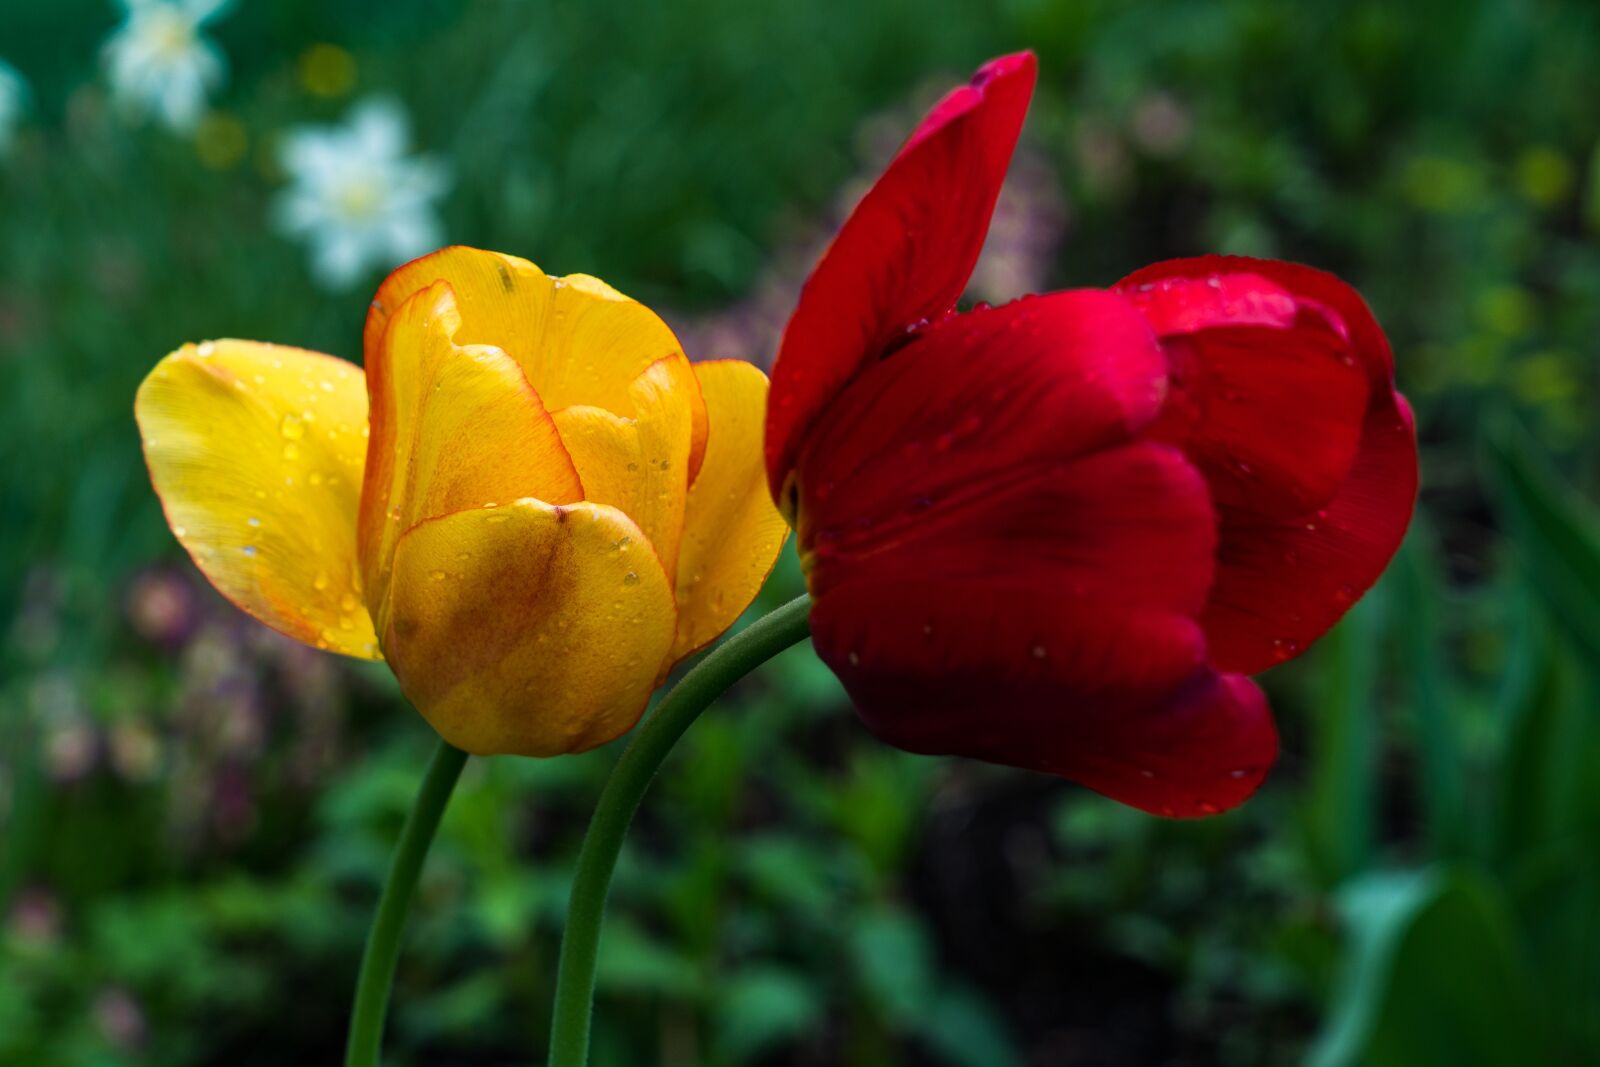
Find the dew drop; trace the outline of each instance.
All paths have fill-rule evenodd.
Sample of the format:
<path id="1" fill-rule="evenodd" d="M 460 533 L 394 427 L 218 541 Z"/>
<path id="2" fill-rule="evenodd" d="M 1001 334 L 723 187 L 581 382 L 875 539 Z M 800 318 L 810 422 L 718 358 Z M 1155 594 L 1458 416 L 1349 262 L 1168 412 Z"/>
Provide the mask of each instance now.
<path id="1" fill-rule="evenodd" d="M 252 516 L 247 519 L 247 524 L 253 528 L 259 528 L 261 525 L 261 520 L 257 517 Z"/>
<path id="2" fill-rule="evenodd" d="M 179 525 L 181 526 L 173 526 L 173 532 L 177 538 L 181 538 L 185 537 L 187 533 L 186 527 Z"/>
<path id="3" fill-rule="evenodd" d="M 199 344 L 196 349 L 197 355 L 201 358 L 209 358 L 215 354 L 215 342 L 207 341 Z"/>
<path id="4" fill-rule="evenodd" d="M 855 651 L 851 651 L 847 657 L 848 661 L 851 666 L 859 666 L 861 661 L 859 654 Z"/>
<path id="5" fill-rule="evenodd" d="M 1147 779 L 1154 779 L 1156 776 L 1153 770 L 1145 768 L 1141 768 L 1139 772 L 1141 776 Z"/>
<path id="6" fill-rule="evenodd" d="M 1249 770 L 1240 768 L 1230 771 L 1230 777 L 1234 779 L 1243 779 L 1249 775 Z"/>
<path id="7" fill-rule="evenodd" d="M 439 570 L 435 570 L 429 573 L 430 580 L 437 582 L 443 581 L 447 576 L 446 572 Z"/>
<path id="8" fill-rule="evenodd" d="M 253 545 L 247 545 L 243 547 L 244 554 L 248 557 L 254 557 L 257 553 L 257 548 Z"/>
<path id="9" fill-rule="evenodd" d="M 639 578 L 636 572 L 630 571 L 625 576 L 623 580 L 623 584 L 630 586 L 637 585 L 639 581 Z"/>
<path id="10" fill-rule="evenodd" d="M 280 432 L 284 438 L 292 441 L 301 439 L 304 435 L 305 431 L 304 423 L 302 418 L 291 413 L 283 416 L 280 422 Z"/>
<path id="11" fill-rule="evenodd" d="M 313 581 L 313 588 L 318 591 L 323 591 L 327 589 L 331 581 L 325 572 L 318 572 Z"/>
<path id="12" fill-rule="evenodd" d="M 486 521 L 490 523 L 503 523 L 509 520 L 509 516 L 500 512 L 499 514 L 492 514 L 486 517 Z"/>
<path id="13" fill-rule="evenodd" d="M 1039 660 L 1043 660 L 1047 658 L 1048 654 L 1047 650 L 1043 645 L 1035 644 L 1031 649 L 1031 654 L 1034 659 Z"/>
<path id="14" fill-rule="evenodd" d="M 357 600 L 352 594 L 346 593 L 341 598 L 339 606 L 342 611 L 349 612 L 354 611 L 357 605 Z"/>
<path id="15" fill-rule="evenodd" d="M 287 461 L 292 461 L 298 458 L 299 454 L 298 446 L 291 441 L 283 447 L 282 454 L 282 458 Z"/>

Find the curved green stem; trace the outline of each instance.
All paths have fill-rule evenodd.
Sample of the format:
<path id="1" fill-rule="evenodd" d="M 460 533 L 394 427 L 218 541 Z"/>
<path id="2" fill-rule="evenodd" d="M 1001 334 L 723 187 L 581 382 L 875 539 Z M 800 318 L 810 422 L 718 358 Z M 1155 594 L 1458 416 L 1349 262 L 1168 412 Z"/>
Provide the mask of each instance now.
<path id="1" fill-rule="evenodd" d="M 383 1026 L 399 950 L 399 938 L 426 854 L 468 755 L 441 739 L 432 757 L 413 806 L 405 822 L 380 899 L 361 964 L 346 1049 L 345 1067 L 378 1067 Z"/>
<path id="2" fill-rule="evenodd" d="M 695 719 L 717 698 L 754 668 L 808 636 L 810 598 L 803 595 L 753 623 L 710 653 L 664 697 L 653 716 L 637 731 L 604 787 L 579 855 L 559 961 L 548 1067 L 582 1067 L 587 1062 L 598 944 L 609 885 L 625 835 L 643 795 L 667 755 Z"/>

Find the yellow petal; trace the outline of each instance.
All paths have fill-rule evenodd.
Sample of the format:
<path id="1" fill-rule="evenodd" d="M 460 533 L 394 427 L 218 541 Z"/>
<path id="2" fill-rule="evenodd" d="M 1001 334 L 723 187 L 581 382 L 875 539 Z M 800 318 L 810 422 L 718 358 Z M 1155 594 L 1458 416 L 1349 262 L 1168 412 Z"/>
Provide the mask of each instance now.
<path id="1" fill-rule="evenodd" d="M 644 530 L 668 574 L 675 573 L 688 484 L 688 462 L 692 430 L 689 395 L 700 396 L 691 365 L 682 356 L 673 356 L 651 365 L 631 383 L 628 406 L 637 414 L 627 419 L 595 406 L 574 406 L 555 412 L 554 421 L 582 480 L 585 500 L 617 507 Z"/>
<path id="2" fill-rule="evenodd" d="M 616 509 L 585 503 L 564 507 L 523 499 L 494 509 L 458 513 L 427 521 L 409 531 L 398 543 L 384 648 L 405 693 L 446 740 L 470 752 L 547 756 L 590 749 L 627 731 L 641 716 L 676 628 L 672 596 L 664 571 L 638 527 Z"/>
<path id="3" fill-rule="evenodd" d="M 152 480 L 174 533 L 206 576 L 229 600 L 265 624 L 306 643 L 363 658 L 379 658 L 372 623 L 363 602 L 356 548 L 356 520 L 366 452 L 367 404 L 363 371 L 348 362 L 310 351 L 248 341 L 224 340 L 184 346 L 159 363 L 140 387 L 134 407 Z"/>
<path id="4" fill-rule="evenodd" d="M 371 467 L 361 504 L 360 549 L 370 601 L 381 630 L 392 548 L 403 532 L 428 518 L 530 497 L 558 504 L 582 500 L 584 490 L 555 425 L 518 365 L 499 349 L 482 345 L 457 345 L 453 339 L 462 325 L 450 286 L 439 282 L 420 291 L 397 310 L 368 366 L 372 413 Z"/>
<path id="5" fill-rule="evenodd" d="M 570 406 L 598 407 L 624 417 L 634 416 L 630 386 L 650 365 L 682 350 L 671 330 L 654 312 L 591 276 L 579 274 L 559 278 L 546 275 L 535 264 L 517 257 L 456 245 L 427 255 L 398 268 L 382 283 L 368 313 L 363 345 L 369 361 L 381 340 L 388 318 L 414 293 L 437 281 L 447 281 L 454 289 L 463 321 L 457 343 L 495 345 L 514 357 L 551 412 Z M 691 473 L 697 471 L 703 454 L 707 426 L 704 407 L 697 394 L 692 398 L 693 432 L 689 461 Z"/>
<path id="6" fill-rule="evenodd" d="M 688 494 L 676 581 L 678 624 L 672 657 L 675 661 L 710 643 L 730 626 L 751 603 L 769 576 L 789 530 L 774 506 L 766 482 L 762 449 L 768 381 L 759 368 L 740 360 L 695 363 L 709 417 L 709 435 L 704 464 Z"/>

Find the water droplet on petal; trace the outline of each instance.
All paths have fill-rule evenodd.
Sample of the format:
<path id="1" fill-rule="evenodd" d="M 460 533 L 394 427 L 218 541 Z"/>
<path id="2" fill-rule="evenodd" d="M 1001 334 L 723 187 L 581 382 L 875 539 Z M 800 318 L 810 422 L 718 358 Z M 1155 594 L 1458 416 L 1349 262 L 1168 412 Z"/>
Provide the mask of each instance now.
<path id="1" fill-rule="evenodd" d="M 624 584 L 630 586 L 638 584 L 639 578 L 636 572 L 630 571 L 625 576 L 623 580 Z"/>
<path id="2" fill-rule="evenodd" d="M 280 431 L 283 437 L 289 440 L 298 440 L 304 436 L 305 428 L 302 418 L 291 413 L 284 415 L 280 421 Z"/>
<path id="3" fill-rule="evenodd" d="M 326 590 L 330 584 L 330 580 L 326 573 L 322 572 L 318 572 L 313 581 L 313 588 L 318 591 Z"/>

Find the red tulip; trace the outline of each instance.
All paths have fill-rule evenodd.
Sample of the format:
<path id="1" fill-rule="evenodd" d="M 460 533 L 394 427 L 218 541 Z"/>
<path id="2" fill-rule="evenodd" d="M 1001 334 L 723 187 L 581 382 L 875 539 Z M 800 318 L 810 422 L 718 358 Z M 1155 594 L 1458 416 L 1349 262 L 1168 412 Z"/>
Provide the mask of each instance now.
<path id="1" fill-rule="evenodd" d="M 1413 508 L 1418 474 L 1411 413 L 1393 386 L 1391 350 L 1360 295 L 1331 275 L 1294 264 L 1214 256 L 1153 265 L 1106 291 L 1066 291 L 955 313 L 980 248 L 1034 86 L 1035 58 L 1023 53 L 992 61 L 935 107 L 852 214 L 808 280 L 786 331 L 773 375 L 766 441 L 769 486 L 798 531 L 817 651 L 843 681 L 867 726 L 886 741 L 912 751 L 957 754 L 1059 774 L 1135 807 L 1172 817 L 1210 814 L 1239 804 L 1254 791 L 1277 756 L 1277 734 L 1264 697 L 1247 675 L 1297 655 L 1329 628 L 1375 580 L 1398 546 Z"/>

